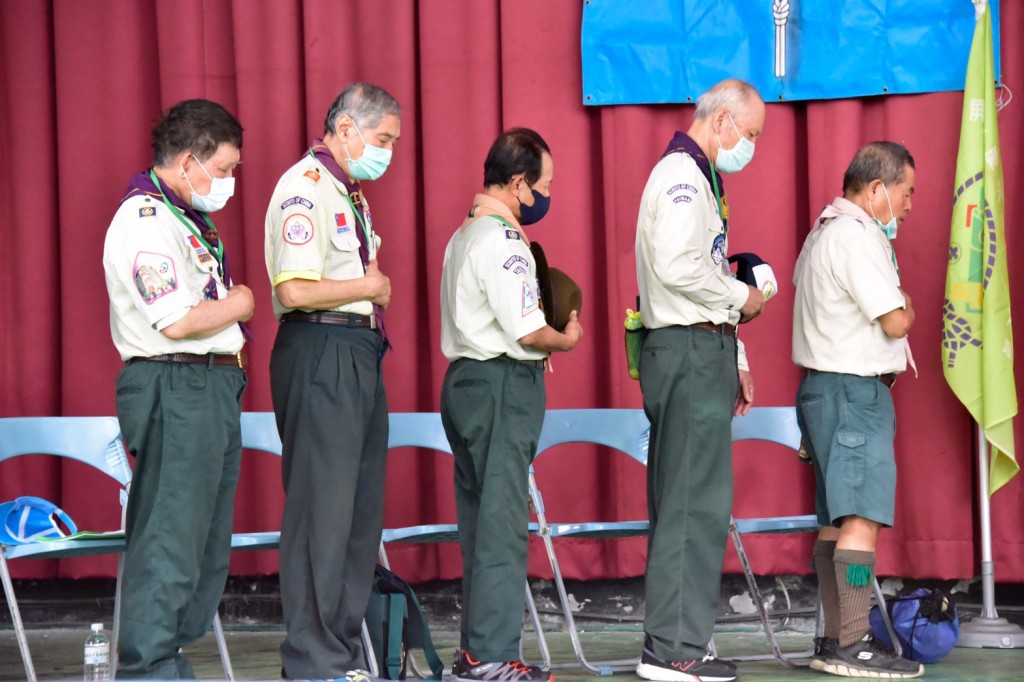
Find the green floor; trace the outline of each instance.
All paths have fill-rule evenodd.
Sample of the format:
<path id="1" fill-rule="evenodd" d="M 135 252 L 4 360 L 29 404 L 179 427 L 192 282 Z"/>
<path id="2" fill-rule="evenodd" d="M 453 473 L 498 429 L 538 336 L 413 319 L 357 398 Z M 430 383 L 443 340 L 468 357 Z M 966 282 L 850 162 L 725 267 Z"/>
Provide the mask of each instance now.
<path id="1" fill-rule="evenodd" d="M 972 680 L 1024 680 L 1024 650 L 957 649 L 942 662 L 926 667 L 925 678 L 933 682 Z M 65 680 L 82 679 L 82 645 L 87 634 L 87 627 L 81 629 L 35 630 L 28 636 L 39 680 Z M 235 631 L 226 633 L 235 676 L 239 680 L 278 680 L 280 665 L 277 648 L 284 634 L 278 630 Z M 641 640 L 638 631 L 604 631 L 583 634 L 582 639 L 587 657 L 595 660 L 633 657 L 638 655 Z M 741 679 L 767 681 L 834 679 L 808 669 L 788 669 L 771 660 L 740 663 Z M 574 662 L 570 638 L 565 632 L 547 634 L 557 681 L 601 679 L 577 667 L 561 668 L 559 662 Z M 717 633 L 715 639 L 721 656 L 736 656 L 766 652 L 765 639 L 760 633 Z M 214 639 L 211 635 L 187 650 L 200 679 L 224 679 L 224 672 L 218 659 Z M 13 630 L 2 630 L 0 634 L 0 680 L 24 680 L 25 676 Z M 458 633 L 438 631 L 434 633 L 435 642 L 443 660 L 449 664 Z M 783 649 L 795 651 L 808 648 L 809 636 L 805 634 L 782 634 Z M 527 641 L 527 658 L 536 653 L 531 636 Z M 630 671 L 615 674 L 616 679 L 637 679 Z"/>

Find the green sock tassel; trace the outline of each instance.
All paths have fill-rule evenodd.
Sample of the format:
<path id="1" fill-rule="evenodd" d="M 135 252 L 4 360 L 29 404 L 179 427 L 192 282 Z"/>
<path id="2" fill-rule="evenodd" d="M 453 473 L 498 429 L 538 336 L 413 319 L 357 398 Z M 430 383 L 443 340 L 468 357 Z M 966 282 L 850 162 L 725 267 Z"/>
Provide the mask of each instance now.
<path id="1" fill-rule="evenodd" d="M 849 564 L 847 568 L 846 579 L 849 585 L 856 587 L 862 587 L 866 586 L 870 583 L 872 575 L 871 566 L 860 564 Z"/>

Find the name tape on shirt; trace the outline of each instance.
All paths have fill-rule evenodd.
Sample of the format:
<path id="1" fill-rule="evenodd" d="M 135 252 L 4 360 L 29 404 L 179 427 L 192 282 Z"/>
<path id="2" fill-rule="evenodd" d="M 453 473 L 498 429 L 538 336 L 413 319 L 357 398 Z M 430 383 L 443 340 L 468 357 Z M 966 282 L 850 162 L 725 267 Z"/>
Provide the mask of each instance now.
<path id="1" fill-rule="evenodd" d="M 305 197 L 295 196 L 284 201 L 281 205 L 281 209 L 282 211 L 293 205 L 299 204 L 310 210 L 313 210 L 313 203 Z"/>
<path id="2" fill-rule="evenodd" d="M 173 259 L 166 255 L 143 251 L 139 251 L 133 265 L 133 276 L 135 284 L 144 302 L 148 305 L 177 289 L 176 271 Z"/>
<path id="3" fill-rule="evenodd" d="M 292 214 L 285 218 L 283 225 L 283 237 L 285 242 L 294 245 L 301 245 L 307 243 L 312 239 L 314 232 L 314 227 L 309 217 L 303 214 Z"/>

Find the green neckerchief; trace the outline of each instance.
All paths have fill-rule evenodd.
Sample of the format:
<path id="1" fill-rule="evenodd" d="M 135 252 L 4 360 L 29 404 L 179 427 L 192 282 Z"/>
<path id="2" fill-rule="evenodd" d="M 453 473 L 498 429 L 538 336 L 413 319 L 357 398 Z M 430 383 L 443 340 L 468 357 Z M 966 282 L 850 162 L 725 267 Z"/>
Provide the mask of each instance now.
<path id="1" fill-rule="evenodd" d="M 190 221 L 185 219 L 184 213 L 170 202 L 163 190 L 159 180 L 153 169 L 150 169 L 149 174 L 160 193 L 164 203 L 178 219 L 200 243 L 208 249 L 208 251 L 216 257 L 218 264 L 221 264 L 223 260 L 223 239 L 218 237 L 218 245 L 215 250 L 205 239 L 202 234 Z M 216 232 L 216 228 L 208 215 L 197 211 L 205 221 L 212 231 Z"/>

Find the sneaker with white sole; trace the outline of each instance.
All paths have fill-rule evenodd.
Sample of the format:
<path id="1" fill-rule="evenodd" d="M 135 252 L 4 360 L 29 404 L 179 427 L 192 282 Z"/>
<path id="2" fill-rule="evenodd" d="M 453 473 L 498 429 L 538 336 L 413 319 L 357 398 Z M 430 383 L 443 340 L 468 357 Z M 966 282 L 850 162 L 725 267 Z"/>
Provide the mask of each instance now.
<path id="1" fill-rule="evenodd" d="M 520 661 L 492 662 L 486 662 L 472 659 L 468 652 L 458 649 L 452 669 L 452 680 L 459 682 L 479 682 L 483 681 L 506 682 L 554 682 L 554 676 L 550 672 L 542 670 L 539 666 L 528 666 Z"/>
<path id="2" fill-rule="evenodd" d="M 838 647 L 838 640 L 834 638 L 824 637 L 814 637 L 814 650 L 809 666 L 812 670 L 823 671 L 827 660 Z"/>
<path id="3" fill-rule="evenodd" d="M 658 682 L 731 682 L 739 677 L 735 664 L 721 660 L 709 654 L 701 658 L 672 661 L 664 660 L 655 655 L 651 649 L 649 643 L 645 643 L 642 657 L 636 668 L 636 674 L 641 678 Z"/>
<path id="4" fill-rule="evenodd" d="M 826 656 L 822 671 L 836 676 L 883 679 L 910 679 L 920 677 L 924 671 L 923 664 L 903 658 L 876 640 L 870 632 L 860 640 L 845 647 L 837 647 Z"/>

